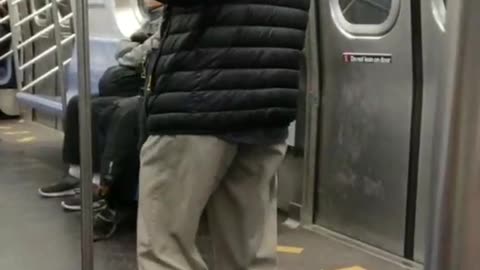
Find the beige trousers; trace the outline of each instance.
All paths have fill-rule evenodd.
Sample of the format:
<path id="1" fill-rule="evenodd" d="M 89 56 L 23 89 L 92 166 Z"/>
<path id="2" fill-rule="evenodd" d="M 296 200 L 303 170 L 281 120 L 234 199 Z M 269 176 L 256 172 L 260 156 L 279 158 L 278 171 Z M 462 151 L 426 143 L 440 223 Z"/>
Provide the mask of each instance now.
<path id="1" fill-rule="evenodd" d="M 208 269 L 195 244 L 201 214 L 206 210 L 213 251 L 212 268 L 216 270 L 277 270 L 276 246 L 277 242 L 276 198 L 276 181 L 272 180 L 285 155 L 286 145 L 264 146 L 234 145 L 211 136 L 151 136 L 144 145 L 141 154 L 139 211 L 138 220 L 138 261 L 140 270 L 203 270 Z"/>

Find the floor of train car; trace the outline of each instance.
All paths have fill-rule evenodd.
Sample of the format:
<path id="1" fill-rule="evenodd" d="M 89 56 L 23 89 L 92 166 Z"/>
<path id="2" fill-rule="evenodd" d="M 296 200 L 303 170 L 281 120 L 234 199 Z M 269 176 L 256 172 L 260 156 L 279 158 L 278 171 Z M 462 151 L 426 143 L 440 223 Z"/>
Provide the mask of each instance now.
<path id="1" fill-rule="evenodd" d="M 41 199 L 36 192 L 38 187 L 52 182 L 60 178 L 63 172 L 61 162 L 61 133 L 39 125 L 18 120 L 1 120 L 0 125 L 0 264 L 0 269 L 25 270 L 53 270 L 80 269 L 80 215 L 76 213 L 66 213 L 59 207 L 60 199 Z M 280 225 L 279 244 L 289 247 L 279 253 L 281 270 L 399 270 L 404 268 L 317 234 L 299 229 L 292 230 Z M 135 232 L 124 232 L 112 240 L 95 244 L 95 269 L 110 270 L 120 270 L 135 269 Z"/>

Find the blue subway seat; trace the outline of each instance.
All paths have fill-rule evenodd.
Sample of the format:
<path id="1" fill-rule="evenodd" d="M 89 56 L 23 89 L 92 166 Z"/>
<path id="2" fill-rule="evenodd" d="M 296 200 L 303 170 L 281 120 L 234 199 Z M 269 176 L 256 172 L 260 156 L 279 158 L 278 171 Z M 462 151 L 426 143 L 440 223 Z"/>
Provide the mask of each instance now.
<path id="1" fill-rule="evenodd" d="M 0 62 L 0 91 L 3 89 L 9 89 L 16 88 L 15 74 L 14 71 L 13 62 L 11 57 L 8 57 Z"/>
<path id="2" fill-rule="evenodd" d="M 118 40 L 91 38 L 90 41 L 90 65 L 91 87 L 92 95 L 98 95 L 98 84 L 101 77 L 108 67 L 116 65 L 115 54 L 118 48 Z M 34 109 L 40 112 L 61 117 L 64 114 L 61 101 L 61 96 L 52 96 L 38 95 L 25 92 L 19 92 L 17 95 L 17 100 L 23 105 Z M 73 51 L 72 60 L 65 70 L 65 83 L 67 91 L 67 101 L 73 97 L 78 95 L 78 66 L 77 51 L 75 47 Z"/>
<path id="3" fill-rule="evenodd" d="M 17 95 L 17 99 L 22 105 L 33 108 L 38 111 L 42 112 L 46 114 L 58 116 L 63 116 L 63 110 L 61 101 L 61 97 L 52 96 L 38 95 L 34 95 L 29 93 L 23 92 L 18 92 Z"/>

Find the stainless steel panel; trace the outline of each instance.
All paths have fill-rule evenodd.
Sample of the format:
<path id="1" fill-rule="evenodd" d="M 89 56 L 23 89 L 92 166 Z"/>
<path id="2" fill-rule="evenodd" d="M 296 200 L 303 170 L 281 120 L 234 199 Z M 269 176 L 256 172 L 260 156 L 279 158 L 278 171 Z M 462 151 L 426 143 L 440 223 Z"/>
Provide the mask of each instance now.
<path id="1" fill-rule="evenodd" d="M 330 7 L 330 1 L 320 1 L 320 21 L 322 45 L 322 70 L 323 90 L 321 116 L 321 134 L 319 146 L 320 158 L 316 221 L 319 225 L 396 254 L 403 255 L 405 226 L 412 104 L 412 59 L 410 1 L 401 1 L 399 16 L 393 28 L 382 37 L 354 37 L 340 28 Z M 393 63 L 387 64 L 343 63 L 343 52 L 374 53 L 393 54 Z"/>
<path id="2" fill-rule="evenodd" d="M 432 186 L 435 180 L 432 176 L 433 148 L 438 148 L 438 141 L 432 140 L 436 135 L 434 131 L 434 120 L 438 96 L 442 88 L 439 87 L 438 80 L 441 64 L 441 59 L 440 50 L 443 43 L 445 34 L 444 27 L 444 18 L 445 10 L 443 0 L 426 0 L 422 2 L 422 23 L 423 47 L 424 83 L 422 121 L 421 134 L 419 166 L 418 179 L 418 189 L 415 236 L 415 260 L 421 262 L 425 262 L 426 236 L 426 228 L 429 218 L 429 209 L 431 202 Z"/>
<path id="3" fill-rule="evenodd" d="M 476 0 L 458 0 L 448 2 L 446 45 L 442 52 L 442 69 L 438 76 L 442 90 L 439 95 L 435 124 L 436 135 L 433 139 L 438 145 L 434 153 L 435 158 L 433 175 L 439 180 L 434 186 L 435 196 L 435 204 L 431 206 L 432 217 L 430 223 L 426 270 L 463 270 L 478 269 L 480 242 L 480 217 L 479 213 L 480 195 L 480 172 L 479 168 L 480 156 L 480 79 L 479 75 L 480 65 L 479 59 L 480 35 L 478 34 L 480 1 Z"/>
<path id="4" fill-rule="evenodd" d="M 320 74 L 319 51 L 319 31 L 317 23 L 318 19 L 318 1 L 312 0 L 311 2 L 309 16 L 309 24 L 307 30 L 307 39 L 305 48 L 306 60 L 306 83 L 305 81 L 306 97 L 305 129 L 305 140 L 304 145 L 309 146 L 305 148 L 304 157 L 302 192 L 301 223 L 305 225 L 310 225 L 314 222 L 315 194 L 315 188 L 317 164 L 317 139 L 319 119 Z"/>

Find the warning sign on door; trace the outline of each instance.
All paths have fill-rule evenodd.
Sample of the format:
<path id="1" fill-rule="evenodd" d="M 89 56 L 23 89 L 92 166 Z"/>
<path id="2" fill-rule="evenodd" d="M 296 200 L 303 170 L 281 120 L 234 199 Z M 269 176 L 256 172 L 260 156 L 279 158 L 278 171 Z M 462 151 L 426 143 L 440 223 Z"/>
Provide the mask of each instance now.
<path id="1" fill-rule="evenodd" d="M 357 53 L 345 52 L 347 53 L 343 53 L 343 59 L 345 63 L 376 64 L 391 64 L 392 62 L 392 56 L 391 54 L 387 54 L 365 53 Z"/>

